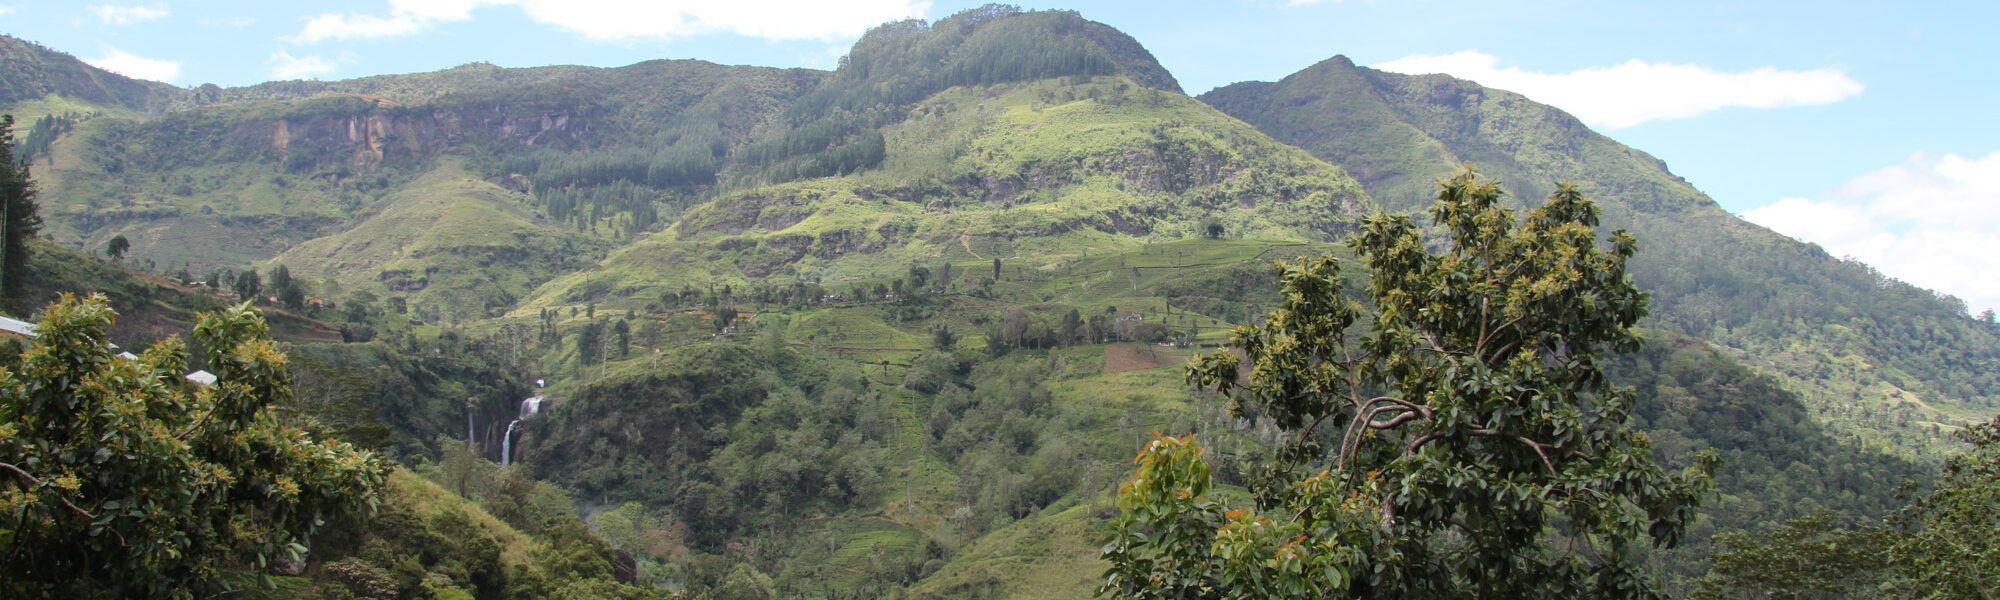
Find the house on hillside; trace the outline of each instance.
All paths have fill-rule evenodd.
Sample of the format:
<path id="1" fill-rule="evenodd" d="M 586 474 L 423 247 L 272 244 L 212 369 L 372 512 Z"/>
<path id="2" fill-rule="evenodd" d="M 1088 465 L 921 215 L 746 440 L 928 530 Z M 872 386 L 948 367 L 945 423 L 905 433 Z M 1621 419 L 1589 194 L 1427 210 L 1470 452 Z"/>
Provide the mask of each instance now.
<path id="1" fill-rule="evenodd" d="M 0 316 L 0 335 L 12 335 L 32 339 L 37 337 L 35 324 L 15 319 Z"/>
<path id="2" fill-rule="evenodd" d="M 0 316 L 0 337 L 9 336 L 16 336 L 32 340 L 38 338 L 35 324 L 11 318 Z M 185 376 L 186 380 L 205 386 L 213 386 L 217 380 L 216 376 L 203 370 L 198 370 Z M 138 360 L 140 357 L 128 351 L 123 351 L 116 343 L 105 343 L 107 349 L 118 352 L 117 357 L 127 360 Z"/>

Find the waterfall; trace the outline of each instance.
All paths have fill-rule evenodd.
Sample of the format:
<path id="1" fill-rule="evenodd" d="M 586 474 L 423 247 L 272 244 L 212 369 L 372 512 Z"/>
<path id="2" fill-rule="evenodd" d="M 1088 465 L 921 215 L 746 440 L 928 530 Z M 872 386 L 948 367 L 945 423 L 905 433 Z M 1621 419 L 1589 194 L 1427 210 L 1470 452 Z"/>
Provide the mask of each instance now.
<path id="1" fill-rule="evenodd" d="M 510 465 L 511 453 L 511 441 L 513 432 L 522 419 L 518 418 L 510 422 L 503 436 L 503 445 L 501 466 L 505 467 Z"/>
<path id="2" fill-rule="evenodd" d="M 501 466 L 505 467 L 511 464 L 511 449 L 512 435 L 518 425 L 524 420 L 538 413 L 540 405 L 544 399 L 540 394 L 524 399 L 517 410 L 517 418 L 510 422 L 503 436 L 503 446 Z"/>

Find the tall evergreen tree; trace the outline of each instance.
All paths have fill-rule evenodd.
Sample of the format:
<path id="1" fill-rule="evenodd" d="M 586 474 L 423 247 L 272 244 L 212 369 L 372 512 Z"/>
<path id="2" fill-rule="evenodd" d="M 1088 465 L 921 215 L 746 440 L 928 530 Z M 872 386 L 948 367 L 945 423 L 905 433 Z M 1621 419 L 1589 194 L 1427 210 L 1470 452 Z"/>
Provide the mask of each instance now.
<path id="1" fill-rule="evenodd" d="M 236 277 L 234 288 L 240 300 L 254 302 L 262 288 L 260 277 L 253 267 L 252 269 Z"/>
<path id="2" fill-rule="evenodd" d="M 41 221 L 34 199 L 36 193 L 27 164 L 16 164 L 12 153 L 14 121 L 12 115 L 0 115 L 0 306 L 11 309 L 21 308 L 17 302 L 23 295 L 22 286 L 30 253 L 27 241 L 39 232 Z"/>
<path id="3" fill-rule="evenodd" d="M 268 282 L 270 289 L 279 292 L 295 284 L 286 265 L 281 264 L 276 266 L 270 274 Z"/>

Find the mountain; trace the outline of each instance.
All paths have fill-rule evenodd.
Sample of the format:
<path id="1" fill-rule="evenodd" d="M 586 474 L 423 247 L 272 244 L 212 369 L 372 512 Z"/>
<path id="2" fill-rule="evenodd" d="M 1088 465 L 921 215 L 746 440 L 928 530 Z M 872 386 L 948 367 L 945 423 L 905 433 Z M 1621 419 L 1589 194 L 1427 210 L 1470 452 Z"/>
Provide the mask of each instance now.
<path id="1" fill-rule="evenodd" d="M 1034 269 L 1143 246 L 1148 236 L 1194 237 L 1207 223 L 1252 238 L 1330 240 L 1341 237 L 1373 204 L 1340 170 L 1271 140 L 1184 96 L 1144 88 L 1121 76 L 954 88 L 915 105 L 906 119 L 880 129 L 885 148 L 881 167 L 854 176 L 781 184 L 730 193 L 688 211 L 672 228 L 613 253 L 599 268 L 578 271 L 544 288 L 519 311 L 587 301 L 638 309 L 662 292 L 709 284 L 743 285 L 761 281 L 863 282 L 900 276 L 910 263 L 959 262 L 967 271 L 996 258 Z"/>
<path id="2" fill-rule="evenodd" d="M 365 289 L 377 283 L 407 304 L 433 308 L 441 314 L 486 316 L 509 308 L 540 283 L 566 272 L 586 266 L 609 245 L 605 241 L 564 227 L 525 206 L 517 193 L 466 175 L 456 161 L 447 159 L 380 200 L 380 211 L 365 215 L 349 229 L 298 244 L 273 259 L 289 267 L 294 276 L 344 289 Z"/>
<path id="3" fill-rule="evenodd" d="M 690 594 L 742 585 L 787 596 L 1062 597 L 1086 595 L 1104 569 L 1096 557 L 1113 493 L 1150 430 L 1195 434 L 1215 455 L 1220 483 L 1234 487 L 1280 438 L 1268 422 L 1236 417 L 1184 382 L 1177 367 L 1277 303 L 1272 261 L 1329 252 L 1358 273 L 1341 241 L 1368 212 L 1425 207 L 1434 181 L 1470 159 L 1532 203 L 1560 180 L 1575 181 L 1642 244 L 1633 272 L 1654 295 L 1651 346 L 1613 367 L 1612 377 L 1639 388 L 1642 424 L 1668 461 L 1714 446 L 1731 460 L 1692 547 L 1659 557 L 1673 576 L 1700 576 L 1708 537 L 1827 506 L 1861 520 L 1893 507 L 1893 485 L 1941 449 L 1940 431 L 1993 407 L 1993 337 L 1943 300 L 1731 217 L 1653 158 L 1597 134 L 1557 110 L 1464 81 L 1379 73 L 1336 58 L 1278 83 L 1243 83 L 1191 99 L 1136 39 L 1074 13 L 987 6 L 930 23 L 908 20 L 871 29 L 833 72 L 658 60 L 617 68 L 464 66 L 432 73 L 198 88 L 156 104 L 63 117 L 35 154 L 47 238 L 92 251 L 117 234 L 133 242 L 125 264 L 214 283 L 282 265 L 305 290 L 317 337 L 292 340 L 299 418 L 392 456 L 524 531 L 550 514 L 576 512 L 655 580 Z M 415 565 L 362 543 L 358 556 L 411 581 L 465 575 L 427 536 Z M 93 289 L 110 264 L 62 250 L 76 268 L 49 271 L 50 289 Z M 141 312 L 156 296 L 126 292 Z"/>
<path id="4" fill-rule="evenodd" d="M 1337 56 L 1275 82 L 1241 82 L 1202 94 L 1201 100 L 1277 138 L 1348 169 L 1380 204 L 1392 210 L 1413 211 L 1427 205 L 1432 183 L 1470 161 L 1511 190 L 1518 201 L 1542 198 L 1560 181 L 1572 182 L 1603 207 L 1606 226 L 1631 230 L 1643 245 L 1631 266 L 1635 280 L 1652 295 L 1650 324 L 1729 347 L 1740 359 L 1777 374 L 1814 408 L 1815 417 L 1888 452 L 1930 453 L 1949 445 L 1933 433 L 2000 410 L 2000 330 L 1969 318 L 1962 302 L 1888 278 L 1861 263 L 1835 258 L 1817 246 L 1788 238 L 1728 213 L 1659 160 L 1595 132 L 1570 115 L 1517 94 L 1442 75 L 1400 75 L 1357 66 Z"/>
<path id="5" fill-rule="evenodd" d="M 26 119 L 45 111 L 57 113 L 74 109 L 152 113 L 162 111 L 189 93 L 185 90 L 164 83 L 132 79 L 93 67 L 74 57 L 10 35 L 0 35 L 0 106 Z"/>

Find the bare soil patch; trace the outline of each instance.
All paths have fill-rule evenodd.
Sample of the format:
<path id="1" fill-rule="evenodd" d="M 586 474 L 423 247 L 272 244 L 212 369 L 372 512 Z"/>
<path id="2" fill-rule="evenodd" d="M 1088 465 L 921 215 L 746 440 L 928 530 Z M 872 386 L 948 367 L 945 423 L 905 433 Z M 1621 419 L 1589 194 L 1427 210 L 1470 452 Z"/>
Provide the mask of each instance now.
<path id="1" fill-rule="evenodd" d="M 1157 368 L 1175 360 L 1172 356 L 1162 352 L 1152 345 L 1119 343 L 1106 345 L 1104 352 L 1104 374 L 1108 374 Z"/>

